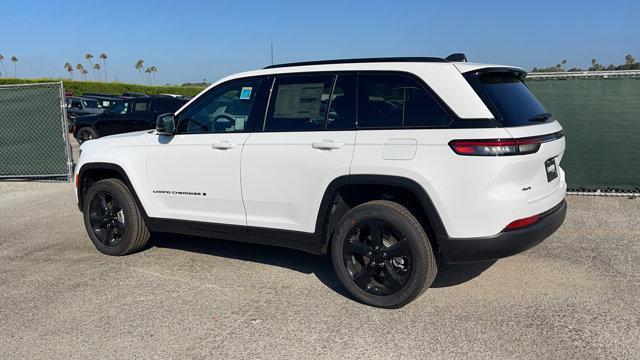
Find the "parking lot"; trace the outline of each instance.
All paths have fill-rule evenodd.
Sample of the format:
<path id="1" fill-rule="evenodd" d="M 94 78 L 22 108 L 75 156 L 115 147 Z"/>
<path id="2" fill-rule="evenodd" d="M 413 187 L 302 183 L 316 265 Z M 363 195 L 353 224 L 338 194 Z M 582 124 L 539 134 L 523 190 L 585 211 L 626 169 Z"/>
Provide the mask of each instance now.
<path id="1" fill-rule="evenodd" d="M 434 286 L 416 301 L 399 310 L 383 310 L 362 305 L 349 298 L 334 275 L 329 259 L 287 249 L 173 235 L 153 235 L 151 248 L 131 256 L 110 258 L 97 252 L 87 237 L 69 182 L 0 182 L 0 358 L 218 358 L 222 357 L 259 358 L 289 357 L 298 358 L 425 358 L 431 356 L 442 358 L 638 358 L 640 354 L 640 198 L 568 196 L 569 212 L 564 227 L 540 245 L 524 254 L 486 264 L 442 266 Z"/>

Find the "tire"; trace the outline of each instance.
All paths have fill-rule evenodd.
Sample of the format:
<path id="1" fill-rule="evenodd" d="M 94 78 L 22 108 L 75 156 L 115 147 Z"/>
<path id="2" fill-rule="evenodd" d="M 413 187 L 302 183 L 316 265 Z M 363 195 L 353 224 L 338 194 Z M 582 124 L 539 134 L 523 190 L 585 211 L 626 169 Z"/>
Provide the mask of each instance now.
<path id="1" fill-rule="evenodd" d="M 423 293 L 433 282 L 437 273 L 437 264 L 431 244 L 425 231 L 417 219 L 404 207 L 395 202 L 379 200 L 362 204 L 352 209 L 343 216 L 331 245 L 331 255 L 334 268 L 338 277 L 343 285 L 356 300 L 369 305 L 384 308 L 399 308 L 409 303 Z"/>
<path id="2" fill-rule="evenodd" d="M 87 232 L 95 247 L 104 254 L 116 256 L 126 255 L 141 250 L 146 244 L 150 236 L 149 231 L 131 193 L 127 187 L 121 180 L 112 178 L 98 181 L 91 186 L 84 197 L 83 206 L 84 221 Z"/>
<path id="3" fill-rule="evenodd" d="M 80 128 L 76 133 L 76 140 L 77 140 L 79 144 L 81 144 L 86 141 L 89 140 L 98 138 L 98 134 L 97 133 L 93 128 L 87 126 Z"/>

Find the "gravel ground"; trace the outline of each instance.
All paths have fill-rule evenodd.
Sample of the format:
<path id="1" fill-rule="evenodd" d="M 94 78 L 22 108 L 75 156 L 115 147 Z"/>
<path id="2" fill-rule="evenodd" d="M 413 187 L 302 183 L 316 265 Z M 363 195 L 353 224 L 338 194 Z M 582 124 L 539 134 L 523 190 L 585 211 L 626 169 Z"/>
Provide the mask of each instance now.
<path id="1" fill-rule="evenodd" d="M 441 265 L 436 284 L 417 300 L 400 310 L 384 310 L 365 306 L 350 299 L 338 283 L 328 258 L 279 248 L 165 234 L 153 236 L 150 249 L 125 257 L 109 257 L 98 253 L 88 239 L 69 183 L 41 182 L 0 182 L 0 358 L 14 359 L 87 358 L 249 358 L 516 358 L 521 359 L 566 358 L 640 358 L 640 199 L 568 196 L 569 212 L 565 224 L 556 234 L 528 252 L 493 263 L 451 266 Z"/>

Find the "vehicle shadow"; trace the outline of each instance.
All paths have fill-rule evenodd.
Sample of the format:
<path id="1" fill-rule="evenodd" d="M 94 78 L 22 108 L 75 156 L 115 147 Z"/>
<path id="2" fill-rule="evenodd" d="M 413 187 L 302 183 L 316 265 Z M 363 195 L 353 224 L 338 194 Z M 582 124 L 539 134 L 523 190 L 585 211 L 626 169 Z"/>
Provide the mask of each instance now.
<path id="1" fill-rule="evenodd" d="M 350 297 L 347 291 L 343 288 L 334 272 L 330 256 L 320 256 L 288 248 L 215 239 L 184 235 L 165 233 L 154 233 L 150 240 L 149 247 L 166 248 L 234 259 L 253 262 L 281 267 L 307 274 L 314 274 L 325 286 L 346 297 Z M 439 258 L 438 264 L 439 272 L 431 287 L 440 288 L 454 286 L 467 282 L 478 276 L 496 262 L 496 261 L 472 264 L 448 265 Z"/>

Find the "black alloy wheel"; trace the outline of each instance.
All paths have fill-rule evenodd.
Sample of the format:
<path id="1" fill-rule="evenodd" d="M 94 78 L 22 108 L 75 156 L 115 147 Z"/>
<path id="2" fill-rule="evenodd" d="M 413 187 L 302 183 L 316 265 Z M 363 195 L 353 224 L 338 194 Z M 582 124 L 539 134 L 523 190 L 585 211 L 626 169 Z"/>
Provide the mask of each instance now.
<path id="1" fill-rule="evenodd" d="M 410 277 L 413 263 L 410 246 L 405 238 L 397 228 L 384 220 L 369 218 L 355 224 L 347 236 L 343 246 L 343 261 L 348 274 L 357 286 L 370 294 L 379 295 L 390 295 L 399 291 L 405 286 Z"/>
<path id="2" fill-rule="evenodd" d="M 113 195 L 105 191 L 102 191 L 95 194 L 91 200 L 89 206 L 89 221 L 91 229 L 97 240 L 104 245 L 108 247 L 115 247 L 121 242 L 125 234 L 125 221 L 124 212 L 121 206 Z"/>

